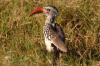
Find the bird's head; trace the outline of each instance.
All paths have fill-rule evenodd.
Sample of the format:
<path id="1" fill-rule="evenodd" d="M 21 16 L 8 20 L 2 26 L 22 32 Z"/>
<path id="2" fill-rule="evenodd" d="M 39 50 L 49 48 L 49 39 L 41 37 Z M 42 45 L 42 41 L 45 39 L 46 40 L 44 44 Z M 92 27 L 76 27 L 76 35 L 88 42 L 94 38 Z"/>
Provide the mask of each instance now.
<path id="1" fill-rule="evenodd" d="M 38 7 L 31 12 L 30 16 L 34 15 L 32 14 L 43 13 L 47 16 L 51 16 L 56 17 L 58 15 L 58 11 L 56 7 L 52 6 L 49 6 L 45 7 Z"/>

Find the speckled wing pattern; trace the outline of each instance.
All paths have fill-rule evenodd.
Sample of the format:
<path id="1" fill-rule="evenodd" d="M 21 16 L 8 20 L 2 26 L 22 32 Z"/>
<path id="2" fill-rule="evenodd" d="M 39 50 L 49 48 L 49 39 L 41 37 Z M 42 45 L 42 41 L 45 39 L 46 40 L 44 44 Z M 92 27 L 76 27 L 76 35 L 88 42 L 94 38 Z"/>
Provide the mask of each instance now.
<path id="1" fill-rule="evenodd" d="M 65 39 L 64 33 L 60 26 L 56 23 L 54 25 L 50 24 L 45 25 L 46 31 L 45 32 L 45 36 L 49 41 L 50 39 L 51 43 L 55 45 L 59 50 L 63 52 L 67 52 L 67 49 L 64 43 Z"/>

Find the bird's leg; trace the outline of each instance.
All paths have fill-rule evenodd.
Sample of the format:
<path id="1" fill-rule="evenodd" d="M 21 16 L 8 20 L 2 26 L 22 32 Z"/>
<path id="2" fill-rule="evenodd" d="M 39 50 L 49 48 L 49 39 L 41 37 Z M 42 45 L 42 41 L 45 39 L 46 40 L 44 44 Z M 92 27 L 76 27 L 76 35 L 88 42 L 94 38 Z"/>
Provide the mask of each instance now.
<path id="1" fill-rule="evenodd" d="M 57 66 L 57 62 L 59 58 L 59 51 L 56 46 L 55 47 L 52 43 L 53 50 L 54 49 L 53 53 L 52 66 Z"/>

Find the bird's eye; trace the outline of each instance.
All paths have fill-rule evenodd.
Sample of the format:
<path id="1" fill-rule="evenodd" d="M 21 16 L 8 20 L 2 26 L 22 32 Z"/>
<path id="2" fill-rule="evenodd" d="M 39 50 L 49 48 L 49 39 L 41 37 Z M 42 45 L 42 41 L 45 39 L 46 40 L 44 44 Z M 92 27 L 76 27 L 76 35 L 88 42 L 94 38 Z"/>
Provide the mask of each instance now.
<path id="1" fill-rule="evenodd" d="M 47 9 L 47 11 L 50 11 L 50 9 Z"/>

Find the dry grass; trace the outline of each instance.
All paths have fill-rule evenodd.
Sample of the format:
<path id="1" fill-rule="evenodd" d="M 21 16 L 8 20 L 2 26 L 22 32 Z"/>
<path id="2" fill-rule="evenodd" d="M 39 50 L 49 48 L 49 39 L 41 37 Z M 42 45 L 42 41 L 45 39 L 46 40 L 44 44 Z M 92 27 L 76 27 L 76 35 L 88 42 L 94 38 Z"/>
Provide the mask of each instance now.
<path id="1" fill-rule="evenodd" d="M 98 0 L 0 0 L 0 66 L 50 66 L 50 64 L 51 54 L 46 52 L 44 43 L 43 39 L 42 28 L 44 24 L 45 18 L 42 14 L 36 15 L 32 16 L 34 17 L 29 17 L 31 10 L 38 6 L 42 6 L 53 5 L 57 7 L 59 11 L 59 16 L 57 17 L 57 21 L 64 29 L 64 31 L 66 35 L 66 46 L 67 46 L 69 51 L 67 54 L 63 54 L 63 55 L 60 59 L 60 61 L 59 66 L 99 66 L 100 64 L 100 1 Z"/>

